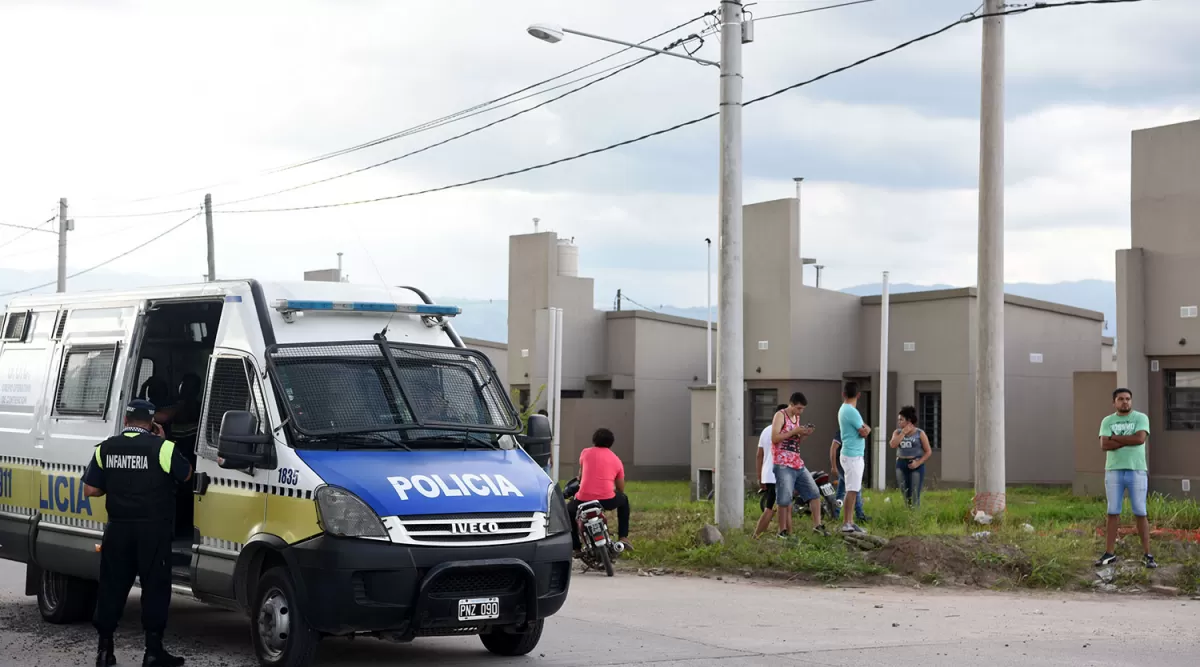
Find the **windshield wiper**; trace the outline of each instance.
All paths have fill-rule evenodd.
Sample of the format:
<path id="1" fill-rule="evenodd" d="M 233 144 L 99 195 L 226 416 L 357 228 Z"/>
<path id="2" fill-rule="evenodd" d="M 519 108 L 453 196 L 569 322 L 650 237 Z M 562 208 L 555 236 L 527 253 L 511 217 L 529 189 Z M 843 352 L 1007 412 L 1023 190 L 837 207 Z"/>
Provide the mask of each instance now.
<path id="1" fill-rule="evenodd" d="M 342 445 L 355 446 L 368 448 L 373 444 L 381 444 L 410 451 L 410 447 L 402 440 L 386 435 L 382 432 L 363 432 L 361 433 L 331 434 L 305 437 L 304 442 L 332 442 Z"/>
<path id="2" fill-rule="evenodd" d="M 450 443 L 454 444 L 463 443 L 476 443 L 484 445 L 492 449 L 501 449 L 497 441 L 482 435 L 470 432 L 464 433 L 448 433 L 437 435 L 417 437 L 405 440 L 408 444 L 423 443 Z"/>

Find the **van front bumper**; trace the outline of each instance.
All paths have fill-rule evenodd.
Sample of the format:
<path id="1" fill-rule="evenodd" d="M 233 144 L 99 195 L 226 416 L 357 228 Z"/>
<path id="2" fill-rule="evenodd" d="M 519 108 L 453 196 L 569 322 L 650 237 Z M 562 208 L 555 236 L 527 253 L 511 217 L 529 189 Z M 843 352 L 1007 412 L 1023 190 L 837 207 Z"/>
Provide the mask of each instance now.
<path id="1" fill-rule="evenodd" d="M 519 625 L 558 613 L 565 602 L 569 584 L 572 553 L 569 532 L 532 542 L 482 547 L 415 547 L 378 541 L 320 536 L 287 548 L 285 556 L 291 568 L 306 620 L 317 631 L 333 635 L 378 632 L 405 638 L 422 635 L 465 634 L 497 626 Z M 459 621 L 459 601 L 496 598 L 500 618 L 474 621 Z"/>

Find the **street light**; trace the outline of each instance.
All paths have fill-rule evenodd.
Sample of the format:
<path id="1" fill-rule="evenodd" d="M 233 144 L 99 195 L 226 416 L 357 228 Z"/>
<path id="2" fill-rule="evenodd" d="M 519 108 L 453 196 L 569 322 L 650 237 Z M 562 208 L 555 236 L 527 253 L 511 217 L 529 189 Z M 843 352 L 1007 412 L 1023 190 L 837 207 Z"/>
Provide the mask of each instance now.
<path id="1" fill-rule="evenodd" d="M 720 69 L 720 190 L 718 250 L 718 323 L 721 328 L 716 359 L 717 428 L 716 485 L 716 522 L 721 529 L 740 529 L 744 522 L 745 483 L 744 456 L 744 384 L 742 218 L 742 45 L 744 41 L 741 0 L 722 0 L 719 10 L 721 58 L 718 62 L 546 24 L 532 24 L 527 30 L 534 38 L 555 44 L 570 34 L 688 60 Z"/>

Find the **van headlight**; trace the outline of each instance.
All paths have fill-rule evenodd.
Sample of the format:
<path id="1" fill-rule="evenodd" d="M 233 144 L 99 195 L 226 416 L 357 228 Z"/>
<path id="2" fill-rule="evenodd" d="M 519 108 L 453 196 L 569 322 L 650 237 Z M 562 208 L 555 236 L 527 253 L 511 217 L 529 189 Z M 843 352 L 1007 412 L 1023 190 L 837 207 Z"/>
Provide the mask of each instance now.
<path id="1" fill-rule="evenodd" d="M 548 536 L 556 535 L 567 532 L 571 528 L 565 501 L 557 484 L 552 483 L 548 488 L 546 523 L 546 531 Z"/>
<path id="2" fill-rule="evenodd" d="M 323 531 L 329 534 L 341 537 L 386 538 L 388 534 L 377 514 L 362 500 L 349 491 L 339 487 L 326 485 L 318 488 L 314 494 L 319 524 Z"/>

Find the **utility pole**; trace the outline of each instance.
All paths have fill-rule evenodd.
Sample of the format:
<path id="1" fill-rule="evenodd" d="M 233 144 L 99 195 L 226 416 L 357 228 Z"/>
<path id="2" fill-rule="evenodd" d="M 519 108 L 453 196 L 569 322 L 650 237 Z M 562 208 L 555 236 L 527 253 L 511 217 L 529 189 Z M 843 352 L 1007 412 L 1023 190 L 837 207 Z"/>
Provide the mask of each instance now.
<path id="1" fill-rule="evenodd" d="M 742 206 L 742 71 L 743 9 L 741 0 L 720 0 L 721 43 L 720 80 L 720 211 L 719 215 L 718 320 L 723 332 L 718 340 L 717 367 L 717 433 L 715 509 L 716 522 L 722 530 L 742 529 L 744 521 L 745 487 L 744 452 L 745 433 L 744 422 L 743 275 L 742 258 L 743 211 Z"/>
<path id="2" fill-rule="evenodd" d="M 61 293 L 66 292 L 67 266 L 67 233 L 72 225 L 68 217 L 68 204 L 66 198 L 60 198 L 59 205 L 57 284 L 56 292 Z"/>
<path id="3" fill-rule="evenodd" d="M 207 242 L 207 259 L 208 281 L 213 283 L 216 279 L 215 264 L 215 248 L 212 209 L 212 199 L 211 194 L 206 194 L 204 201 Z"/>
<path id="4" fill-rule="evenodd" d="M 1004 363 L 1004 17 L 992 16 L 983 20 L 981 91 L 979 212 L 978 231 L 978 349 L 976 375 L 975 464 L 975 487 L 974 510 L 996 516 L 1004 512 L 1006 503 Z M 984 14 L 996 14 L 1004 9 L 1004 0 L 986 0 Z"/>

